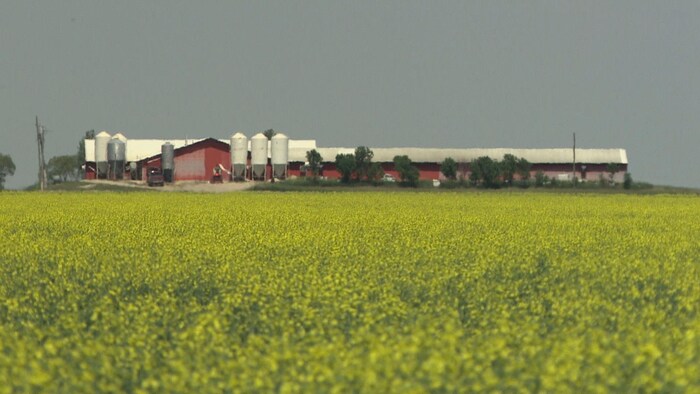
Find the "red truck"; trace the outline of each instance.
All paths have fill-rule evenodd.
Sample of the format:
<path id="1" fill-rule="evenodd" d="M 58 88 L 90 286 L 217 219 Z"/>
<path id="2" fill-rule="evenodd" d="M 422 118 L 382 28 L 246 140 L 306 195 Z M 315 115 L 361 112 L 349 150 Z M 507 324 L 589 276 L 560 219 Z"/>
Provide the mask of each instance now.
<path id="1" fill-rule="evenodd" d="M 164 186 L 164 177 L 160 168 L 154 167 L 149 167 L 147 171 L 147 182 L 148 186 Z"/>

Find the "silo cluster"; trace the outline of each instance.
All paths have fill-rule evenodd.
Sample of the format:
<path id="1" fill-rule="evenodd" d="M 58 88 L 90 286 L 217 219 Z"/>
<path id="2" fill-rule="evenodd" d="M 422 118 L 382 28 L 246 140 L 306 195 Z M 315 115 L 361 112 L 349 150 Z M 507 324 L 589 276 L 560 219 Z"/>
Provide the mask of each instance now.
<path id="1" fill-rule="evenodd" d="M 263 133 L 259 133 L 250 138 L 250 167 L 247 166 L 248 160 L 248 141 L 245 135 L 241 133 L 235 133 L 230 137 L 231 170 L 232 168 L 231 176 L 234 181 L 239 181 L 244 179 L 261 180 L 267 180 L 272 178 L 281 179 L 287 179 L 289 155 L 289 138 L 283 134 L 277 134 L 269 140 Z"/>
<path id="2" fill-rule="evenodd" d="M 248 179 L 255 180 L 286 179 L 288 175 L 289 150 L 290 140 L 286 135 L 279 133 L 269 139 L 261 132 L 248 139 L 243 133 L 238 132 L 230 136 L 230 175 L 232 181 L 242 181 Z M 150 159 L 147 164 L 137 159 L 143 155 L 139 149 L 138 140 L 127 141 L 126 137 L 120 133 L 111 135 L 105 130 L 95 136 L 94 141 L 95 172 L 98 179 L 122 180 L 129 176 L 133 179 L 141 179 L 144 165 L 156 165 L 154 156 L 146 156 Z M 164 181 L 171 183 L 176 180 L 175 157 L 175 147 L 180 141 L 171 141 L 160 144 L 160 164 Z M 127 146 L 131 155 L 138 160 L 127 162 Z M 193 159 L 185 157 L 184 162 L 191 164 Z M 215 168 L 219 167 L 228 172 L 220 162 Z M 182 171 L 187 172 L 188 166 L 184 165 Z M 225 162 L 218 156 L 217 161 Z M 209 148 L 213 152 L 219 148 Z M 207 160 L 212 160 L 207 156 Z"/>

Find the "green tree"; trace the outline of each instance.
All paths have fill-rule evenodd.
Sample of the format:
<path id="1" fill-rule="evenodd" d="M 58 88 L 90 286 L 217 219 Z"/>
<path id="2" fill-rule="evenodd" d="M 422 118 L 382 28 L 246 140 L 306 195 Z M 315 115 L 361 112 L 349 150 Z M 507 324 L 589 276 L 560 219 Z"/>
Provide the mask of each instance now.
<path id="1" fill-rule="evenodd" d="M 373 155 L 373 151 L 369 148 L 365 146 L 360 146 L 355 149 L 354 160 L 355 158 L 355 169 L 357 181 L 358 180 L 368 179 L 369 170 L 372 164 Z"/>
<path id="2" fill-rule="evenodd" d="M 418 168 L 412 165 L 410 158 L 406 155 L 398 155 L 393 158 L 395 168 L 399 175 L 402 184 L 409 186 L 416 187 L 418 183 L 419 176 L 419 172 Z"/>
<path id="3" fill-rule="evenodd" d="M 315 149 L 306 152 L 306 159 L 308 163 L 308 168 L 311 170 L 313 179 L 316 180 L 319 174 L 321 169 L 322 157 L 320 153 Z"/>
<path id="4" fill-rule="evenodd" d="M 633 184 L 633 180 L 631 174 L 629 173 L 625 173 L 624 176 L 623 188 L 628 190 L 632 188 Z"/>
<path id="5" fill-rule="evenodd" d="M 7 176 L 11 176 L 14 175 L 16 168 L 14 163 L 10 155 L 7 155 L 0 153 L 0 190 L 4 190 L 4 184 Z"/>
<path id="6" fill-rule="evenodd" d="M 482 156 L 472 161 L 471 165 L 472 175 L 470 179 L 480 182 L 482 186 L 490 188 L 496 188 L 499 186 L 498 179 L 500 173 L 500 169 L 498 161 L 494 160 L 487 156 Z"/>
<path id="7" fill-rule="evenodd" d="M 509 154 L 505 154 L 500 164 L 501 173 L 504 181 L 508 186 L 512 186 L 514 176 L 517 171 L 517 167 L 518 159 L 515 155 Z"/>
<path id="8" fill-rule="evenodd" d="M 525 180 L 529 180 L 531 176 L 530 172 L 532 167 L 531 163 L 527 160 L 524 158 L 520 158 L 517 162 L 516 167 L 516 171 L 520 178 L 520 179 Z"/>
<path id="9" fill-rule="evenodd" d="M 536 187 L 540 187 L 544 186 L 547 180 L 547 178 L 543 171 L 539 170 L 538 170 L 535 175 L 535 185 Z"/>
<path id="10" fill-rule="evenodd" d="M 376 163 L 372 163 L 369 169 L 368 174 L 368 180 L 374 184 L 376 184 L 381 180 L 384 175 L 385 174 L 383 169 L 380 164 L 375 162 Z"/>
<path id="11" fill-rule="evenodd" d="M 446 157 L 441 164 L 440 171 L 447 179 L 454 180 L 456 179 L 457 169 L 457 162 L 450 157 Z"/>
<path id="12" fill-rule="evenodd" d="M 273 136 L 275 136 L 277 133 L 272 129 L 268 129 L 263 132 L 263 135 L 269 140 L 271 140 Z"/>
<path id="13" fill-rule="evenodd" d="M 335 160 L 336 169 L 340 172 L 341 176 L 341 182 L 345 183 L 349 183 L 351 179 L 352 175 L 356 168 L 356 160 L 354 154 L 337 154 Z"/>
<path id="14" fill-rule="evenodd" d="M 78 171 L 79 167 L 75 155 L 65 155 L 63 156 L 56 156 L 50 159 L 47 165 L 47 173 L 50 178 L 57 177 L 62 181 L 74 180 L 78 178 Z"/>

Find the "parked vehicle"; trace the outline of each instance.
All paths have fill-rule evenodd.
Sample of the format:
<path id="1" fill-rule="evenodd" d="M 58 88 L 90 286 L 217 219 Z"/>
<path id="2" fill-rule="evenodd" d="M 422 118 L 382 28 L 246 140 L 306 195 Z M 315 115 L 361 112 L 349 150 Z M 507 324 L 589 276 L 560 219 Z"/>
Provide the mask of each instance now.
<path id="1" fill-rule="evenodd" d="M 147 182 L 148 186 L 164 186 L 164 177 L 160 168 L 156 167 L 149 167 L 147 170 Z"/>

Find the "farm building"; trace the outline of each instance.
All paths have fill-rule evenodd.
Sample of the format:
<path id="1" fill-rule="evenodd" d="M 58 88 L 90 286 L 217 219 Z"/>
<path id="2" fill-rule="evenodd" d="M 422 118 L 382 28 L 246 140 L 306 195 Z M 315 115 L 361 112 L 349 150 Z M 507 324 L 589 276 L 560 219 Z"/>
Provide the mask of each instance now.
<path id="1" fill-rule="evenodd" d="M 269 142 L 264 136 L 264 148 L 253 153 L 251 149 L 258 146 L 253 142 L 261 138 L 247 139 L 243 134 L 237 133 L 229 139 L 179 139 L 167 140 L 145 139 L 126 139 L 120 132 L 112 136 L 104 131 L 95 136 L 93 140 L 85 139 L 85 179 L 122 179 L 145 180 L 148 169 L 153 167 L 172 170 L 172 181 L 209 181 L 218 167 L 225 175 L 232 175 L 236 163 L 243 163 L 244 177 L 250 178 L 254 166 L 262 162 L 262 178 L 270 179 L 276 164 L 278 169 L 277 178 L 287 177 L 287 165 L 281 167 L 278 158 L 284 159 L 284 163 L 293 162 L 304 162 L 308 150 L 316 149 L 316 140 L 290 140 L 280 133 Z M 122 142 L 124 146 L 115 153 L 112 146 Z M 243 149 L 236 150 L 231 148 L 237 146 L 239 141 L 243 141 Z"/>
<path id="2" fill-rule="evenodd" d="M 334 162 L 337 154 L 354 152 L 354 148 L 318 148 L 315 140 L 292 140 L 281 133 L 269 140 L 260 133 L 249 139 L 241 133 L 236 133 L 228 139 L 216 139 L 212 138 L 185 140 L 128 139 L 119 132 L 113 136 L 103 131 L 92 140 L 85 140 L 85 179 L 124 179 L 145 180 L 148 168 L 159 168 L 171 176 L 167 181 L 211 181 L 214 174 L 220 173 L 224 180 L 240 180 L 247 179 L 268 180 L 274 177 L 279 179 L 306 176 L 306 152 L 315 148 L 323 158 L 321 176 L 330 179 L 341 178 Z M 539 171 L 552 178 L 569 179 L 572 175 L 573 152 L 571 148 L 539 149 L 472 149 L 410 148 L 371 148 L 374 154 L 373 161 L 380 163 L 385 173 L 398 176 L 393 163 L 393 158 L 398 155 L 407 155 L 419 170 L 420 180 L 444 179 L 439 167 L 445 158 L 452 157 L 458 164 L 458 174 L 467 178 L 470 172 L 469 162 L 485 155 L 495 160 L 501 160 L 505 154 L 511 154 L 529 161 L 532 165 L 532 173 Z M 601 175 L 607 176 L 608 164 L 615 164 L 618 170 L 613 179 L 621 183 L 629 165 L 625 149 L 584 149 L 576 148 L 576 175 L 579 179 L 595 181 Z"/>
<path id="3" fill-rule="evenodd" d="M 385 173 L 398 177 L 398 172 L 394 169 L 393 158 L 398 155 L 407 155 L 418 169 L 422 180 L 441 179 L 445 178 L 440 172 L 440 165 L 446 158 L 450 157 L 458 163 L 458 176 L 468 177 L 470 170 L 470 163 L 479 157 L 486 156 L 496 160 L 501 160 L 505 154 L 512 154 L 519 158 L 524 158 L 532 163 L 531 174 L 541 171 L 551 178 L 568 179 L 572 176 L 573 152 L 571 148 L 539 149 L 509 149 L 505 148 L 485 149 L 451 149 L 429 148 L 372 148 L 374 155 L 373 161 L 381 164 Z M 618 171 L 613 178 L 617 182 L 621 182 L 627 170 L 628 163 L 625 149 L 582 149 L 576 148 L 576 177 L 582 180 L 597 180 L 602 173 L 606 177 L 608 164 L 612 163 L 617 165 Z M 324 162 L 322 175 L 331 178 L 339 178 L 340 174 L 335 167 L 334 159 L 337 154 L 354 153 L 354 148 L 319 148 L 318 151 L 327 162 Z M 292 170 L 294 163 L 290 163 L 290 174 Z"/>

